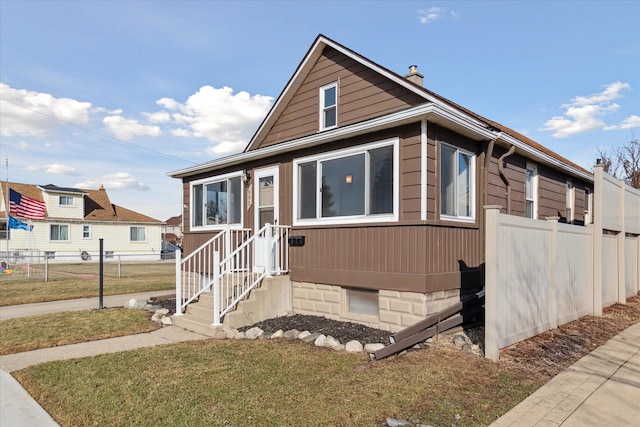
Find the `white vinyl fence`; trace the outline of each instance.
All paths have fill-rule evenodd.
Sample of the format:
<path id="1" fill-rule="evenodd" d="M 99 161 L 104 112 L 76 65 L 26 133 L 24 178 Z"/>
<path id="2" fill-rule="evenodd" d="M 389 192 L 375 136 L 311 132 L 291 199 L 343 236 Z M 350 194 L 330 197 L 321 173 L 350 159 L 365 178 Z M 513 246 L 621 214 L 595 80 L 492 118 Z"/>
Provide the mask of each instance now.
<path id="1" fill-rule="evenodd" d="M 640 191 L 629 188 L 623 182 L 603 173 L 601 165 L 595 169 L 594 198 L 594 223 L 584 226 L 559 223 L 557 217 L 542 221 L 501 214 L 499 206 L 486 206 L 486 268 L 485 353 L 488 358 L 498 361 L 500 349 L 586 315 L 602 315 L 602 308 L 618 302 L 623 304 L 627 297 L 640 292 L 638 265 L 640 250 Z"/>

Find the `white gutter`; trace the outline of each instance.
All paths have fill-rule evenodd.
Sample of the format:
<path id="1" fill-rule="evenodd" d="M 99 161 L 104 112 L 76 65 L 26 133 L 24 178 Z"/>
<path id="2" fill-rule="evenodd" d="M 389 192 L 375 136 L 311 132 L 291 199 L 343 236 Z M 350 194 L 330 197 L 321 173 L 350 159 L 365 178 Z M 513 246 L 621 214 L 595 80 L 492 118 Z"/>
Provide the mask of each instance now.
<path id="1" fill-rule="evenodd" d="M 442 106 L 429 103 L 398 112 L 340 128 L 311 135 L 290 141 L 276 144 L 270 146 L 217 159 L 198 165 L 170 172 L 166 175 L 175 178 L 183 178 L 197 174 L 211 172 L 222 168 L 262 159 L 272 156 L 319 145 L 337 140 L 360 135 L 406 124 L 425 119 L 438 124 L 452 124 L 468 133 L 472 133 L 480 140 L 500 140 L 507 144 L 512 145 L 532 158 L 548 165 L 567 171 L 571 174 L 588 182 L 593 182 L 593 175 L 565 163 L 501 131 L 493 131 L 486 128 L 462 113 L 442 108 Z"/>
<path id="2" fill-rule="evenodd" d="M 310 147 L 337 140 L 398 126 L 420 120 L 424 118 L 435 116 L 445 121 L 454 123 L 472 133 L 477 135 L 482 139 L 493 139 L 495 134 L 467 118 L 467 117 L 442 108 L 438 105 L 430 104 L 422 104 L 422 105 L 395 113 L 340 128 L 311 135 L 294 140 L 266 147 L 221 158 L 195 166 L 170 172 L 166 175 L 175 178 L 181 178 L 200 173 L 208 172 L 246 162 L 261 159 L 275 155 Z"/>
<path id="3" fill-rule="evenodd" d="M 531 157 L 551 166 L 568 171 L 575 176 L 593 184 L 594 180 L 593 175 L 580 169 L 574 167 L 563 162 L 548 154 L 538 150 L 531 146 L 501 131 L 497 136 L 497 138 L 507 143 L 512 145 L 531 156 Z"/>

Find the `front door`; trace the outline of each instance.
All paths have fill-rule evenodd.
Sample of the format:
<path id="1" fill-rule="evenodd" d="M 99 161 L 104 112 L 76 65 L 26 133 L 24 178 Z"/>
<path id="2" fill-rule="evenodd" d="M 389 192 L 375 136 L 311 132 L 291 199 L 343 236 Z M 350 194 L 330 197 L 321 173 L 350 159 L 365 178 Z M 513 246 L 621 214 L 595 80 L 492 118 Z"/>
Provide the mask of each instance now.
<path id="1" fill-rule="evenodd" d="M 278 225 L 278 166 L 255 170 L 254 187 L 254 233 L 257 233 L 265 224 Z M 277 264 L 277 242 L 276 237 L 279 233 L 272 233 L 268 230 L 271 234 L 270 239 L 266 236 L 256 238 L 255 244 L 254 265 L 254 271 L 264 271 L 267 267 L 267 259 L 271 259 L 269 270 L 273 269 Z"/>

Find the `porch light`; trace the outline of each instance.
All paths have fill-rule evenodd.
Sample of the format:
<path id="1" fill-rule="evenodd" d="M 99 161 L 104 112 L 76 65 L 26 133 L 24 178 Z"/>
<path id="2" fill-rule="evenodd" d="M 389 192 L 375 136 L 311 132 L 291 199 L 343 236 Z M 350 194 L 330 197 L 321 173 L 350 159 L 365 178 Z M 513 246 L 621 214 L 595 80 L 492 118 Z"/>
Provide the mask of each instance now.
<path id="1" fill-rule="evenodd" d="M 250 172 L 246 169 L 244 169 L 242 173 L 242 180 L 245 186 L 248 185 L 251 178 L 251 176 Z"/>
<path id="2" fill-rule="evenodd" d="M 347 184 L 351 184 L 353 179 L 353 176 L 350 174 L 349 174 L 345 176 L 345 181 Z"/>

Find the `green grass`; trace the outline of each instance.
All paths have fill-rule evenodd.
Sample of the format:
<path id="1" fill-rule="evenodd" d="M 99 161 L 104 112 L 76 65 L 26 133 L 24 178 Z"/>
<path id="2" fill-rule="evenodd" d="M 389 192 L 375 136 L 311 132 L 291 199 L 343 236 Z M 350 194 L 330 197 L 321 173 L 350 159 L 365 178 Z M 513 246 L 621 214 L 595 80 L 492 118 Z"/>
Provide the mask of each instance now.
<path id="1" fill-rule="evenodd" d="M 431 425 L 480 426 L 488 425 L 541 385 L 517 373 L 508 371 L 489 361 L 454 350 L 438 350 L 420 351 L 373 362 L 366 355 L 335 352 L 299 342 L 285 341 L 262 341 L 209 340 L 163 346 L 69 361 L 54 362 L 36 366 L 13 373 L 23 385 L 62 426 L 119 425 L 225 426 L 382 426 L 387 416 Z"/>
<path id="2" fill-rule="evenodd" d="M 99 282 L 97 277 L 87 278 L 64 275 L 59 275 L 47 282 L 39 278 L 11 277 L 2 277 L 0 284 L 0 307 L 4 306 L 88 297 L 97 297 L 99 293 Z M 117 272 L 111 272 L 116 275 L 107 275 L 105 270 L 104 287 L 104 295 L 110 295 L 163 290 L 171 291 L 175 289 L 175 264 L 171 262 L 159 262 L 144 264 L 122 264 L 122 278 L 117 278 Z M 51 267 L 72 274 L 80 275 L 85 274 L 92 274 L 96 272 L 96 264 L 56 264 Z"/>
<path id="3" fill-rule="evenodd" d="M 56 313 L 19 318 L 0 321 L 0 355 L 10 354 L 50 347 L 108 338 L 152 331 L 158 329 L 159 325 L 150 321 L 151 313 L 147 311 L 119 309 L 98 310 Z"/>

